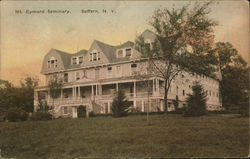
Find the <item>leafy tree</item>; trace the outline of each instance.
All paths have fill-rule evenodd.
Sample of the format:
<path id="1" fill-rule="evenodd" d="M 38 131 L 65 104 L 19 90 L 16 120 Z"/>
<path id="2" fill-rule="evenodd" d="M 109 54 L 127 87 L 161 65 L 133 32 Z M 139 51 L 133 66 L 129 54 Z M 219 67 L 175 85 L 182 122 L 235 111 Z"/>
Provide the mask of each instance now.
<path id="1" fill-rule="evenodd" d="M 155 34 L 157 35 L 157 39 L 152 43 L 152 47 L 145 43 L 144 39 L 140 36 L 136 41 L 136 46 L 137 50 L 143 54 L 143 57 L 147 57 L 150 59 L 155 71 L 164 79 L 164 106 L 165 114 L 167 111 L 167 106 L 168 92 L 171 84 L 174 78 L 183 70 L 190 71 L 200 72 L 201 73 L 206 72 L 207 74 L 212 76 L 215 69 L 211 64 L 216 64 L 216 61 L 213 55 L 213 51 L 212 46 L 214 38 L 214 33 L 213 29 L 217 24 L 215 21 L 211 20 L 208 16 L 210 12 L 209 7 L 210 3 L 196 3 L 192 9 L 189 9 L 188 6 L 184 6 L 179 9 L 172 8 L 172 10 L 166 9 L 157 9 L 154 14 L 150 23 L 153 26 Z"/>
<path id="2" fill-rule="evenodd" d="M 51 120 L 52 118 L 52 114 L 48 111 L 52 109 L 46 102 L 39 101 L 38 110 L 32 114 L 31 118 L 30 119 L 34 121 L 43 120 Z"/>
<path id="3" fill-rule="evenodd" d="M 38 85 L 38 80 L 34 78 L 30 77 L 26 77 L 22 82 L 21 80 L 21 86 L 17 87 L 13 85 L 9 82 L 8 81 L 0 80 L 0 115 L 5 115 L 7 119 L 11 121 L 22 120 L 26 120 L 27 118 L 27 114 L 31 112 L 33 112 L 34 100 L 34 87 Z"/>
<path id="4" fill-rule="evenodd" d="M 175 100 L 173 100 L 173 104 L 175 108 L 175 110 L 177 110 L 179 106 L 179 98 L 177 94 Z"/>
<path id="5" fill-rule="evenodd" d="M 218 63 L 218 68 L 220 69 L 222 77 L 221 85 L 220 90 L 221 88 L 222 98 L 222 105 L 227 109 L 229 109 L 235 107 L 240 107 L 242 111 L 243 114 L 246 115 L 249 113 L 248 102 L 249 104 L 249 68 L 243 58 L 239 55 L 237 50 L 235 49 L 231 43 L 227 42 L 217 42 L 216 45 L 216 49 L 215 47 Z"/>
<path id="6" fill-rule="evenodd" d="M 34 89 L 37 85 L 38 87 L 38 79 L 31 77 L 26 77 L 22 82 L 21 80 L 21 84 L 20 91 L 22 95 L 21 94 L 21 99 L 20 99 L 22 104 L 21 106 L 24 111 L 29 112 L 33 112 L 34 108 Z"/>
<path id="7" fill-rule="evenodd" d="M 54 105 L 54 99 L 58 98 L 60 96 L 63 85 L 63 81 L 57 76 L 56 75 L 54 76 L 50 79 L 48 86 L 49 86 L 50 95 L 53 101 L 53 107 Z"/>
<path id="8" fill-rule="evenodd" d="M 184 116 L 198 116 L 205 115 L 206 113 L 206 92 L 204 92 L 202 85 L 201 85 L 197 83 L 196 84 L 192 86 L 192 89 L 193 93 L 188 95 L 187 101 L 188 105 L 184 113 Z"/>
<path id="9" fill-rule="evenodd" d="M 125 91 L 119 90 L 118 91 L 116 94 L 115 98 L 113 100 L 111 108 L 112 112 L 112 116 L 115 117 L 123 117 L 128 115 L 129 102 L 124 98 L 126 98 L 124 92 Z"/>

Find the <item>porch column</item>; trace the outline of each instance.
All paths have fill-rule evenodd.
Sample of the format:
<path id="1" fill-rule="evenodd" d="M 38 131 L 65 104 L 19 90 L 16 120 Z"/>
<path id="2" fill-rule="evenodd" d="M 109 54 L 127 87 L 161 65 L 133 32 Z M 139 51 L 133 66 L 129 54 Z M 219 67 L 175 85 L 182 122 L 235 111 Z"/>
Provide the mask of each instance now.
<path id="1" fill-rule="evenodd" d="M 95 94 L 97 97 L 98 93 L 98 84 L 96 84 L 96 94 Z"/>
<path id="2" fill-rule="evenodd" d="M 153 79 L 153 94 L 155 94 L 155 79 Z"/>
<path id="3" fill-rule="evenodd" d="M 142 112 L 144 112 L 144 100 L 140 101 L 142 102 Z"/>
<path id="4" fill-rule="evenodd" d="M 133 93 L 134 99 L 134 107 L 136 107 L 136 81 L 134 81 L 134 95 Z"/>
<path id="5" fill-rule="evenodd" d="M 72 87 L 72 97 L 74 97 L 74 87 Z"/>
<path id="6" fill-rule="evenodd" d="M 94 95 L 94 91 L 93 84 L 91 87 L 92 99 L 93 100 Z"/>
<path id="7" fill-rule="evenodd" d="M 159 79 L 156 79 L 156 92 L 158 96 L 160 94 L 159 89 Z"/>
<path id="8" fill-rule="evenodd" d="M 116 83 L 116 91 L 117 93 L 119 88 L 118 87 L 118 83 Z"/>
<path id="9" fill-rule="evenodd" d="M 34 109 L 35 113 L 38 107 L 39 102 L 38 101 L 38 91 L 34 91 Z"/>
<path id="10" fill-rule="evenodd" d="M 80 90 L 80 86 L 78 86 L 78 95 L 79 99 L 81 96 L 80 93 L 81 95 Z"/>
<path id="11" fill-rule="evenodd" d="M 108 113 L 112 112 L 111 111 L 110 101 L 109 103 L 108 101 Z"/>
<path id="12" fill-rule="evenodd" d="M 102 85 L 100 83 L 99 88 L 99 95 L 102 95 Z"/>
<path id="13" fill-rule="evenodd" d="M 62 100 L 63 96 L 63 89 L 61 89 L 61 93 L 60 97 Z"/>
<path id="14" fill-rule="evenodd" d="M 50 90 L 48 90 L 48 103 L 50 100 Z"/>

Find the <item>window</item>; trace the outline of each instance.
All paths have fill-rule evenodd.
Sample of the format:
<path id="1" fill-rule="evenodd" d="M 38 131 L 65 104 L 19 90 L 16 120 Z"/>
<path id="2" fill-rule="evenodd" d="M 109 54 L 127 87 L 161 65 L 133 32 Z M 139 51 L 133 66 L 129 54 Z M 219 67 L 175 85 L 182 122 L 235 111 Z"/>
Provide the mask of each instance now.
<path id="1" fill-rule="evenodd" d="M 68 82 L 68 73 L 64 73 L 64 82 Z"/>
<path id="2" fill-rule="evenodd" d="M 183 96 L 185 96 L 185 90 L 183 90 Z"/>
<path id="3" fill-rule="evenodd" d="M 137 64 L 131 64 L 131 75 L 135 75 L 137 72 Z"/>
<path id="4" fill-rule="evenodd" d="M 68 107 L 63 107 L 63 112 L 64 114 L 68 114 Z"/>
<path id="5" fill-rule="evenodd" d="M 117 58 L 122 58 L 123 56 L 123 50 L 118 50 L 117 54 Z"/>
<path id="6" fill-rule="evenodd" d="M 47 60 L 47 68 L 56 68 L 57 66 L 57 60 L 53 57 L 52 56 L 48 62 Z"/>
<path id="7" fill-rule="evenodd" d="M 129 49 L 125 49 L 126 55 L 127 56 L 131 56 L 131 48 L 127 48 Z"/>
<path id="8" fill-rule="evenodd" d="M 99 69 L 95 69 L 95 79 L 99 79 Z"/>
<path id="9" fill-rule="evenodd" d="M 93 53 L 93 61 L 97 61 L 97 53 Z"/>
<path id="10" fill-rule="evenodd" d="M 131 68 L 136 68 L 137 66 L 137 64 L 131 64 Z"/>
<path id="11" fill-rule="evenodd" d="M 79 64 L 82 64 L 83 62 L 83 57 L 82 56 L 78 58 L 79 62 Z"/>
<path id="12" fill-rule="evenodd" d="M 112 71 L 112 67 L 110 65 L 108 68 L 107 66 L 107 69 L 110 73 Z"/>
<path id="13" fill-rule="evenodd" d="M 116 66 L 116 71 L 119 72 L 120 70 L 120 66 Z"/>
<path id="14" fill-rule="evenodd" d="M 57 60 L 55 60 L 55 69 L 57 66 Z"/>
<path id="15" fill-rule="evenodd" d="M 73 64 L 77 64 L 77 58 L 72 58 L 71 64 L 72 63 Z"/>
<path id="16" fill-rule="evenodd" d="M 92 53 L 90 53 L 89 57 L 89 61 L 92 61 Z"/>
<path id="17" fill-rule="evenodd" d="M 47 68 L 50 68 L 50 61 L 48 61 L 47 64 Z"/>
<path id="18" fill-rule="evenodd" d="M 50 60 L 51 66 L 52 68 L 56 67 L 54 65 L 54 60 Z"/>
<path id="19" fill-rule="evenodd" d="M 83 71 L 83 78 L 86 78 L 87 76 L 87 70 L 85 68 Z"/>
<path id="20" fill-rule="evenodd" d="M 79 80 L 80 79 L 80 75 L 79 72 L 76 72 L 76 80 Z"/>
<path id="21" fill-rule="evenodd" d="M 100 60 L 100 52 L 98 52 L 98 56 L 97 54 L 98 57 L 98 60 Z"/>

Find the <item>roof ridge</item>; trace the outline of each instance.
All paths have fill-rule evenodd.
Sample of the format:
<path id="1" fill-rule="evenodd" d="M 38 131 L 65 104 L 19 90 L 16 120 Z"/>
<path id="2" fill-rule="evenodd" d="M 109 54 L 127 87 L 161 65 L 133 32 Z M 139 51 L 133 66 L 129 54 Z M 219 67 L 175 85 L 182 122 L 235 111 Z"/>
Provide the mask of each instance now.
<path id="1" fill-rule="evenodd" d="M 115 47 L 114 46 L 100 41 L 99 40 L 95 40 L 93 41 L 104 45 L 106 45 L 111 47 Z"/>

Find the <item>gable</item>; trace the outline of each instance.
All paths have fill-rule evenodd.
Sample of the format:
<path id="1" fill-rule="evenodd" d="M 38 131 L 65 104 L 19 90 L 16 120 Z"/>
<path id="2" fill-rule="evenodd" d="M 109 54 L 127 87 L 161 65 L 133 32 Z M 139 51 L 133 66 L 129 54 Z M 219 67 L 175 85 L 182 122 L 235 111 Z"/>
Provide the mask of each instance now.
<path id="1" fill-rule="evenodd" d="M 67 59 L 66 57 L 64 61 L 61 56 L 60 54 L 57 50 L 53 49 L 51 49 L 44 58 L 42 66 L 42 68 L 41 72 L 45 74 L 45 73 L 49 73 L 54 72 L 65 70 L 65 60 Z"/>
<path id="2" fill-rule="evenodd" d="M 97 41 L 95 40 L 92 44 L 89 50 L 85 56 L 84 59 L 84 63 L 80 66 L 86 66 L 100 64 L 109 63 L 110 61 L 107 56 L 108 52 L 99 46 Z"/>

